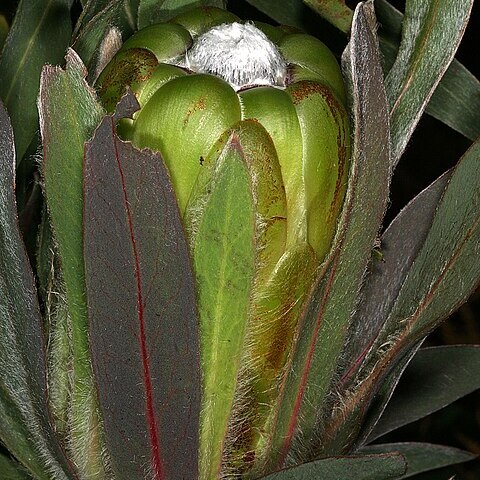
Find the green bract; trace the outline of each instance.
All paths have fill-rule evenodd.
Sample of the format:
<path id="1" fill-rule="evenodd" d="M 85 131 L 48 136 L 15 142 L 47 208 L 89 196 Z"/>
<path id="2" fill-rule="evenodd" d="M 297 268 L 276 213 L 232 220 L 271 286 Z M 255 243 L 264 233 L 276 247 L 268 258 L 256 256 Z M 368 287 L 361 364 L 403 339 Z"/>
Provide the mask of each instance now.
<path id="1" fill-rule="evenodd" d="M 348 170 L 349 144 L 348 119 L 344 104 L 345 92 L 340 69 L 334 56 L 322 42 L 315 38 L 301 33 L 287 34 L 282 29 L 262 24 L 257 25 L 277 46 L 288 65 L 286 88 L 251 85 L 237 92 L 224 80 L 216 76 L 194 73 L 177 65 L 181 56 L 191 49 L 197 38 L 215 25 L 240 21 L 235 15 L 219 9 L 211 8 L 191 11 L 175 18 L 169 23 L 153 25 L 140 31 L 127 40 L 99 78 L 99 92 L 108 110 L 113 111 L 127 84 L 137 96 L 141 109 L 131 124 L 123 126 L 123 134 L 137 145 L 160 151 L 169 169 L 176 192 L 181 212 L 184 213 L 194 184 L 203 162 L 209 155 L 220 136 L 239 122 L 249 119 L 256 120 L 269 134 L 280 165 L 287 198 L 288 246 L 307 241 L 321 260 L 328 250 L 335 227 L 338 212 L 342 203 Z"/>
<path id="2" fill-rule="evenodd" d="M 196 279 L 201 330 L 203 384 L 200 444 L 200 469 L 203 480 L 215 479 L 219 472 L 241 472 L 248 468 L 249 459 L 261 457 L 265 447 L 262 432 L 267 432 L 279 380 L 288 356 L 302 302 L 311 285 L 313 275 L 330 248 L 346 187 L 350 140 L 343 79 L 335 57 L 322 42 L 313 37 L 262 24 L 243 23 L 231 13 L 215 8 L 189 11 L 167 23 L 149 26 L 128 39 L 100 76 L 96 86 L 108 110 L 113 111 L 128 85 L 135 94 L 141 107 L 131 120 L 122 120 L 120 131 L 137 146 L 160 151 L 168 168 L 188 234 Z"/>

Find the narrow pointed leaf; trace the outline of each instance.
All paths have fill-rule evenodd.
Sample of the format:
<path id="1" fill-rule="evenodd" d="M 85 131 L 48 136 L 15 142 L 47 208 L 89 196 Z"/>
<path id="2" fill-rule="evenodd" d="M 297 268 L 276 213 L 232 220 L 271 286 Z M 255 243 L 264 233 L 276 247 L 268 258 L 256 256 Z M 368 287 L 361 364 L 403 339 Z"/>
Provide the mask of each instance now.
<path id="1" fill-rule="evenodd" d="M 426 112 L 441 121 L 473 141 L 480 137 L 480 81 L 458 61 L 454 59 L 441 80 L 427 106 Z M 403 14 L 397 10 L 385 0 L 375 0 L 377 16 L 381 27 L 380 36 L 381 40 L 380 45 L 388 71 L 394 63 L 398 51 L 402 26 Z"/>
<path id="2" fill-rule="evenodd" d="M 19 231 L 14 189 L 15 167 L 15 158 L 13 132 L 6 110 L 0 102 L 0 306 L 0 335 L 2 347 L 0 351 L 0 436 L 1 440 L 24 466 L 28 468 L 38 479 L 49 480 L 53 474 L 59 479 L 75 478 L 69 471 L 64 455 L 58 444 L 49 421 L 47 397 L 45 346 L 42 321 L 40 316 L 33 276 Z"/>
<path id="3" fill-rule="evenodd" d="M 405 458 L 407 465 L 407 470 L 405 474 L 399 478 L 405 479 L 421 473 L 452 465 L 469 461 L 477 457 L 475 455 L 466 451 L 451 447 L 425 443 L 413 443 L 401 443 L 381 444 L 364 447 L 361 453 L 372 454 L 377 454 L 400 453 Z"/>
<path id="4" fill-rule="evenodd" d="M 324 408 L 339 356 L 342 349 L 351 315 L 356 305 L 357 289 L 352 287 L 361 283 L 373 245 L 385 212 L 390 174 L 389 160 L 388 113 L 376 38 L 374 32 L 375 21 L 372 4 L 361 4 L 357 7 L 352 33 L 352 39 L 344 59 L 353 99 L 354 141 L 350 179 L 341 220 L 332 252 L 323 267 L 309 303 L 299 324 L 298 336 L 288 374 L 281 388 L 277 414 L 273 420 L 267 447 L 267 469 L 277 468 L 284 463 L 289 452 L 295 458 L 301 457 L 307 448 L 314 448 L 314 433 L 317 428 L 316 421 Z"/>
<path id="5" fill-rule="evenodd" d="M 77 32 L 99 14 L 107 8 L 112 5 L 112 0 L 84 0 L 84 6 L 81 14 L 79 18 L 75 29 L 75 33 L 79 33 Z M 128 23 L 131 30 L 136 30 L 136 20 L 139 0 L 119 0 L 123 5 L 123 12 L 122 16 L 125 17 L 127 23 Z"/>
<path id="6" fill-rule="evenodd" d="M 396 60 L 386 79 L 386 88 L 390 106 L 392 141 L 392 163 L 396 165 L 428 102 L 440 80 L 451 62 L 465 30 L 472 6 L 473 0 L 458 2 L 452 2 L 448 0 L 409 0 L 406 4 L 406 9 L 402 31 L 402 40 Z"/>
<path id="7" fill-rule="evenodd" d="M 449 346 L 428 348 L 419 350 L 407 368 L 388 405 L 370 436 L 368 441 L 372 441 L 385 434 L 402 426 L 417 420 L 446 406 L 458 399 L 480 388 L 480 379 L 478 373 L 480 369 L 480 346 L 466 345 L 464 346 Z"/>
<path id="8" fill-rule="evenodd" d="M 272 474 L 261 478 L 265 480 L 311 480 L 315 479 L 330 480 L 393 480 L 401 478 L 406 470 L 406 462 L 402 455 L 395 453 L 386 454 L 345 457 L 335 457 L 327 458 L 304 464 Z"/>
<path id="9" fill-rule="evenodd" d="M 469 139 L 475 141 L 480 135 L 480 81 L 464 66 L 459 62 L 454 60 L 442 78 L 427 107 L 427 113 L 459 132 Z"/>
<path id="10" fill-rule="evenodd" d="M 196 7 L 205 7 L 209 6 L 221 8 L 225 8 L 226 3 L 225 0 L 148 0 L 140 0 L 138 12 L 138 28 L 140 29 L 152 24 L 164 22 L 169 20 L 177 15 Z"/>
<path id="11" fill-rule="evenodd" d="M 70 16 L 70 10 L 73 0 L 50 0 L 38 1 L 22 0 L 19 5 L 0 60 L 0 97 L 3 101 L 10 115 L 15 133 L 15 142 L 17 159 L 19 163 L 38 129 L 38 115 L 35 102 L 37 97 L 41 70 L 44 64 L 57 64 L 62 62 L 72 32 Z"/>
<path id="12" fill-rule="evenodd" d="M 388 312 L 385 312 L 386 320 L 379 334 L 371 347 L 357 376 L 357 386 L 343 399 L 341 416 L 335 416 L 329 428 L 338 433 L 332 433 L 339 443 L 344 443 L 347 436 L 352 438 L 350 428 L 344 427 L 350 423 L 358 428 L 364 422 L 362 435 L 358 435 L 357 444 L 361 444 L 369 434 L 384 408 L 404 369 L 416 348 L 421 344 L 423 338 L 466 299 L 480 282 L 480 183 L 472 180 L 476 178 L 480 153 L 480 141 L 473 145 L 462 158 L 453 171 L 437 209 L 430 229 L 413 261 L 409 271 Z M 379 399 L 372 412 L 367 412 L 370 403 Z M 402 235 L 409 236 L 410 232 L 403 230 Z M 365 412 L 369 418 L 365 421 Z M 343 435 L 337 432 L 343 429 Z M 413 222 L 411 228 L 416 228 Z"/>
<path id="13" fill-rule="evenodd" d="M 117 479 L 146 478 L 149 474 L 156 480 L 184 478 L 197 479 L 198 426 L 200 385 L 198 328 L 193 279 L 186 240 L 173 190 L 161 158 L 149 151 L 137 151 L 131 144 L 120 141 L 114 132 L 114 118 L 106 116 L 86 147 L 85 164 L 85 226 L 84 234 L 91 347 L 107 445 L 115 475 Z"/>
<path id="14" fill-rule="evenodd" d="M 395 343 L 397 349 L 409 342 L 414 342 L 428 333 L 464 301 L 476 287 L 480 279 L 480 183 L 472 180 L 476 178 L 480 153 L 480 140 L 466 152 L 453 171 L 445 192 L 439 204 L 429 232 L 411 267 L 408 275 L 393 305 L 387 321 L 377 342 L 379 344 L 383 343 L 392 335 L 401 335 Z"/>
<path id="15" fill-rule="evenodd" d="M 67 56 L 67 63 L 65 71 L 57 67 L 46 66 L 43 71 L 39 99 L 40 123 L 44 155 L 42 167 L 47 204 L 65 284 L 66 299 L 72 324 L 74 391 L 70 410 L 71 434 L 70 444 L 74 453 L 76 462 L 85 475 L 103 470 L 101 437 L 98 432 L 99 424 L 88 348 L 87 321 L 85 294 L 85 281 L 82 242 L 83 202 L 83 164 L 84 144 L 100 120 L 102 111 L 94 92 L 87 85 L 84 79 L 86 72 L 81 61 L 74 51 L 70 50 Z M 99 472 L 97 478 L 102 478 Z"/>
<path id="16" fill-rule="evenodd" d="M 378 260 L 372 259 L 370 270 L 362 290 L 362 299 L 352 321 L 351 333 L 348 344 L 342 356 L 345 364 L 345 381 L 352 377 L 360 365 L 383 325 L 404 282 L 411 266 L 423 245 L 426 237 L 431 227 L 438 203 L 443 194 L 450 176 L 448 173 L 441 176 L 427 188 L 415 197 L 395 218 L 382 236 L 380 245 L 382 258 Z"/>

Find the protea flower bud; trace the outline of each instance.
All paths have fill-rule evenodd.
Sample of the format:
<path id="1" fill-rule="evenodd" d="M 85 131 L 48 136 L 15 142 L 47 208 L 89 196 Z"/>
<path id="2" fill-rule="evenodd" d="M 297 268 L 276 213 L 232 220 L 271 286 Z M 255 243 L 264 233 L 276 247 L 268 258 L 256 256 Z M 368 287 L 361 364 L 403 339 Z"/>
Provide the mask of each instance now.
<path id="1" fill-rule="evenodd" d="M 108 109 L 113 110 L 127 84 L 132 88 L 142 108 L 129 129 L 123 130 L 137 145 L 161 151 L 172 177 L 181 211 L 184 212 L 203 159 L 207 156 L 222 133 L 241 120 L 255 119 L 266 129 L 274 144 L 280 164 L 287 197 L 289 246 L 302 240 L 308 242 L 321 260 L 329 248 L 346 182 L 349 143 L 348 120 L 344 106 L 345 94 L 341 72 L 334 56 L 322 42 L 315 38 L 301 33 L 287 34 L 282 29 L 260 24 L 258 29 L 253 23 L 241 23 L 235 15 L 219 9 L 211 8 L 191 11 L 174 19 L 169 23 L 147 27 L 129 39 L 104 71 L 99 80 L 100 94 Z"/>
<path id="2" fill-rule="evenodd" d="M 167 166 L 189 237 L 196 276 L 201 324 L 202 363 L 204 383 L 200 457 L 201 479 L 216 478 L 220 471 L 244 471 L 261 455 L 262 438 L 276 395 L 276 388 L 288 354 L 302 302 L 311 285 L 313 275 L 330 248 L 346 186 L 349 152 L 349 127 L 342 76 L 335 58 L 325 45 L 313 37 L 261 24 L 243 23 L 231 13 L 215 8 L 193 10 L 167 23 L 147 27 L 129 39 L 102 73 L 97 84 L 106 108 L 113 110 L 128 84 L 142 107 L 131 120 L 122 120 L 121 133 L 136 145 L 160 151 Z"/>

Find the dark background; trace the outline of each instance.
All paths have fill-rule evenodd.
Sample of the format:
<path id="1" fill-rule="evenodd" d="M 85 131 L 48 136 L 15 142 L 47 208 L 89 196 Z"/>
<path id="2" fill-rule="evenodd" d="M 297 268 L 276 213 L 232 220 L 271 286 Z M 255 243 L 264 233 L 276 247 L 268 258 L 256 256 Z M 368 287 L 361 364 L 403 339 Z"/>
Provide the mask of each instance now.
<path id="1" fill-rule="evenodd" d="M 471 144 L 469 140 L 428 115 L 424 115 L 410 142 L 393 178 L 390 209 L 387 214 L 387 224 L 406 203 L 447 169 L 452 167 Z M 480 390 L 426 418 L 393 433 L 380 441 L 417 441 L 437 443 L 459 447 L 480 455 Z M 425 345 L 460 344 L 480 344 L 480 289 L 449 319 L 427 339 Z M 471 19 L 456 57 L 461 62 L 478 78 L 480 74 L 480 31 L 479 27 L 480 5 L 478 0 L 474 5 Z M 321 33 L 320 38 L 326 42 L 336 53 L 340 54 L 348 39 L 327 23 L 308 12 L 308 21 Z M 477 460 L 451 469 L 448 473 L 444 471 L 435 473 L 428 479 L 443 480 L 454 474 L 458 480 L 480 480 L 480 461 Z M 266 17 L 242 0 L 230 0 L 230 9 L 245 19 L 270 21 Z M 13 16 L 18 0 L 0 0 L 0 12 L 6 15 L 10 21 Z M 389 0 L 393 5 L 403 12 L 405 2 L 398 0 Z M 357 2 L 347 0 L 347 4 L 353 8 Z"/>

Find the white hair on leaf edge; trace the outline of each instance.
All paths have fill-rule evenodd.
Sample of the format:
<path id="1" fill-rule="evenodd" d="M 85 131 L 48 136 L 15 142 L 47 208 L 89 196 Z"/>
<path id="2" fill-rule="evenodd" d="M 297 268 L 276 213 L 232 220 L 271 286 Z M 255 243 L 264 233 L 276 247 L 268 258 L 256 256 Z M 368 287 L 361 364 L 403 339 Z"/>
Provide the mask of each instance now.
<path id="1" fill-rule="evenodd" d="M 197 73 L 207 73 L 221 77 L 226 81 L 236 90 L 252 85 L 267 85 L 277 87 L 284 87 L 287 75 L 287 63 L 278 49 L 273 42 L 269 40 L 265 34 L 251 23 L 241 24 L 236 22 L 229 24 L 224 24 L 213 28 L 197 38 L 192 47 L 185 55 L 185 67 Z"/>

